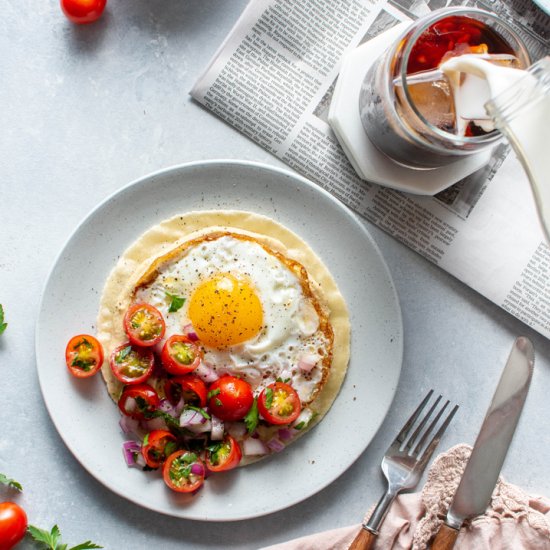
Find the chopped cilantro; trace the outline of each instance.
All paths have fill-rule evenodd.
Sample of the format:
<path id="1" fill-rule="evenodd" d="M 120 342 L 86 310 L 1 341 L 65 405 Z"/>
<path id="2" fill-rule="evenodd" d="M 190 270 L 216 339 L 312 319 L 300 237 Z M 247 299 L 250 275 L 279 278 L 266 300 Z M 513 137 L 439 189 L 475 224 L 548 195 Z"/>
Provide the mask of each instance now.
<path id="1" fill-rule="evenodd" d="M 0 334 L 2 334 L 5 330 L 7 327 L 7 323 L 4 322 L 4 312 L 2 304 L 0 304 Z"/>
<path id="2" fill-rule="evenodd" d="M 253 404 L 244 418 L 244 421 L 247 428 L 248 433 L 253 433 L 257 426 L 259 421 L 259 415 L 257 402 L 257 398 L 254 398 Z"/>
<path id="3" fill-rule="evenodd" d="M 103 547 L 89 541 L 84 542 L 75 546 L 68 548 L 68 545 L 61 543 L 60 538 L 61 534 L 57 524 L 49 531 L 38 528 L 32 525 L 28 525 L 28 532 L 34 541 L 44 544 L 47 549 L 52 550 L 82 550 L 99 549 Z"/>
<path id="4" fill-rule="evenodd" d="M 123 349 L 119 352 L 117 354 L 115 359 L 116 363 L 122 363 L 128 356 L 132 351 L 132 346 L 129 345 Z"/>
<path id="5" fill-rule="evenodd" d="M 24 490 L 23 489 L 21 484 L 15 480 L 7 477 L 7 476 L 1 473 L 0 474 L 0 483 L 5 485 L 13 489 L 20 491 Z"/>
<path id="6" fill-rule="evenodd" d="M 270 388 L 266 388 L 265 393 L 265 405 L 267 409 L 270 409 L 273 403 L 273 390 Z"/>
<path id="7" fill-rule="evenodd" d="M 184 304 L 186 299 L 184 297 L 180 297 L 176 295 L 166 292 L 166 296 L 171 300 L 168 312 L 170 313 L 177 312 Z"/>
<path id="8" fill-rule="evenodd" d="M 209 399 L 212 397 L 214 397 L 220 394 L 221 391 L 220 388 L 216 388 L 216 389 L 209 391 L 207 395 L 207 399 Z M 218 400 L 219 402 L 219 399 Z"/>
<path id="9" fill-rule="evenodd" d="M 204 409 L 190 405 L 186 405 L 185 408 L 188 409 L 193 410 L 197 412 L 203 416 L 206 420 L 210 420 L 211 417 L 210 416 Z"/>

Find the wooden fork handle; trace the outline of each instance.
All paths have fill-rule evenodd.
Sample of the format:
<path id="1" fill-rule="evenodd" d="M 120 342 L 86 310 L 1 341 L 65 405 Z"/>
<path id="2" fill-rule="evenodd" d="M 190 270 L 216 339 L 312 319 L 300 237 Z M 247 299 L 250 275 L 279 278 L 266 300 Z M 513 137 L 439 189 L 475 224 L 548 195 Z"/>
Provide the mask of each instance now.
<path id="1" fill-rule="evenodd" d="M 431 550 L 451 550 L 454 546 L 457 537 L 459 533 L 459 531 L 443 523 L 442 525 L 437 533 L 432 545 Z"/>
<path id="2" fill-rule="evenodd" d="M 363 526 L 360 530 L 351 544 L 348 550 L 369 550 L 373 545 L 376 539 L 376 535 L 368 530 Z"/>

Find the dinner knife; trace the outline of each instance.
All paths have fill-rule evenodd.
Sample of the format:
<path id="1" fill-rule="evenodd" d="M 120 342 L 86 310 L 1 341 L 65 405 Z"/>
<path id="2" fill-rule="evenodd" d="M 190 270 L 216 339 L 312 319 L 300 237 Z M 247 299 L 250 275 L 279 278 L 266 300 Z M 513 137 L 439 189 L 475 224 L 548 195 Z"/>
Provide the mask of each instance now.
<path id="1" fill-rule="evenodd" d="M 488 506 L 510 443 L 517 425 L 525 401 L 532 375 L 534 363 L 534 349 L 532 343 L 525 337 L 518 337 L 515 341 L 467 464 L 446 517 L 433 542 L 432 550 L 452 550 L 463 521 L 482 514 Z"/>

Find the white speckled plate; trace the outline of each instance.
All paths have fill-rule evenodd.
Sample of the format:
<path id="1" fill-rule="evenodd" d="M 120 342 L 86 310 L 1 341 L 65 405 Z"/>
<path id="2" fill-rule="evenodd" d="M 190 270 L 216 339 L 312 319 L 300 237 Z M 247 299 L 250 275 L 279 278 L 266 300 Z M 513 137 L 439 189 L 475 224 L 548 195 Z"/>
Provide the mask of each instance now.
<path id="1" fill-rule="evenodd" d="M 192 163 L 159 172 L 132 183 L 104 201 L 77 228 L 57 259 L 44 289 L 36 333 L 36 350 L 38 373 L 43 396 L 53 422 L 67 446 L 84 467 L 99 481 L 116 493 L 144 507 L 177 517 L 210 521 L 231 521 L 264 515 L 292 505 L 321 490 L 345 471 L 366 448 L 383 420 L 392 401 L 400 373 L 403 347 L 401 313 L 392 280 L 381 254 L 364 227 L 349 210 L 327 192 L 303 178 L 286 171 L 245 161 L 212 161 Z M 330 269 L 350 308 L 352 331 L 351 361 L 341 392 L 328 414 L 312 431 L 279 454 L 247 467 L 212 476 L 196 496 L 178 495 L 166 488 L 158 473 L 127 468 L 122 457 L 118 410 L 108 396 L 101 377 L 80 381 L 70 376 L 64 366 L 64 349 L 69 338 L 76 333 L 93 331 L 100 295 L 105 279 L 121 253 L 148 228 L 175 214 L 192 210 L 225 208 L 248 210 L 269 216 L 293 230 L 309 243 Z"/>

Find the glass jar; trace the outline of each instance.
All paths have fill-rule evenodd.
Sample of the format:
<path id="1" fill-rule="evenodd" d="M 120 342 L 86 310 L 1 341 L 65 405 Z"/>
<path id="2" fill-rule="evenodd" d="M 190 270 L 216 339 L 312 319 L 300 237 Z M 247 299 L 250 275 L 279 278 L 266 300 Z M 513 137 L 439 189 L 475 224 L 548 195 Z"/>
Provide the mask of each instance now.
<path id="1" fill-rule="evenodd" d="M 486 53 L 497 53 L 515 57 L 515 68 L 526 68 L 530 64 L 528 52 L 520 38 L 510 26 L 493 14 L 476 8 L 454 7 L 437 10 L 413 23 L 370 68 L 362 84 L 359 102 L 361 121 L 370 140 L 377 148 L 395 162 L 411 168 L 426 169 L 443 166 L 493 146 L 503 137 L 497 130 L 485 132 L 475 130 L 472 135 L 455 135 L 452 121 L 456 119 L 448 83 L 437 67 L 442 55 L 460 55 L 461 49 L 466 53 L 479 53 L 486 46 Z M 433 63 L 429 66 L 430 56 Z"/>

